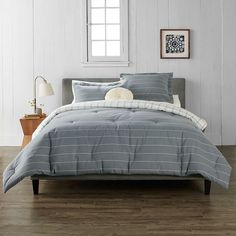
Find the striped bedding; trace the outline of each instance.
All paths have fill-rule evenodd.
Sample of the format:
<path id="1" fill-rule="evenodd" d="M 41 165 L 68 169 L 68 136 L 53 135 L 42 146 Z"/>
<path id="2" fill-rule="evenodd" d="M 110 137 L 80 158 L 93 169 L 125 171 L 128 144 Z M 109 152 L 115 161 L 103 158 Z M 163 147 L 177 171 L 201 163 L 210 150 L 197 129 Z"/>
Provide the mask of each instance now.
<path id="1" fill-rule="evenodd" d="M 5 193 L 25 177 L 35 175 L 64 176 L 72 176 L 88 174 L 145 174 L 186 176 L 194 174 L 200 174 L 206 178 L 217 183 L 226 188 L 229 184 L 231 167 L 215 146 L 211 144 L 202 132 L 206 127 L 206 122 L 190 112 L 184 109 L 168 103 L 135 100 L 131 101 L 105 101 L 83 102 L 60 107 L 44 120 L 35 132 L 32 142 L 21 151 L 18 155 L 7 167 L 3 175 L 3 184 Z"/>

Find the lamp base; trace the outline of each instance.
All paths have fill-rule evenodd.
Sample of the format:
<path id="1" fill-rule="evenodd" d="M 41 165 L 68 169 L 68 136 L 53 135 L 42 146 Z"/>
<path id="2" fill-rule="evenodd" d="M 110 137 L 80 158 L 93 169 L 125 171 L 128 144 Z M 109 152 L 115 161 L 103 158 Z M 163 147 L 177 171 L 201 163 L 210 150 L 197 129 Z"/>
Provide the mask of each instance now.
<path id="1" fill-rule="evenodd" d="M 36 109 L 35 113 L 41 116 L 42 114 L 42 109 L 40 108 L 36 108 Z"/>
<path id="2" fill-rule="evenodd" d="M 46 118 L 46 114 L 44 113 L 41 114 L 41 115 L 34 113 L 32 114 L 25 114 L 24 118 L 27 119 L 33 119 Z"/>

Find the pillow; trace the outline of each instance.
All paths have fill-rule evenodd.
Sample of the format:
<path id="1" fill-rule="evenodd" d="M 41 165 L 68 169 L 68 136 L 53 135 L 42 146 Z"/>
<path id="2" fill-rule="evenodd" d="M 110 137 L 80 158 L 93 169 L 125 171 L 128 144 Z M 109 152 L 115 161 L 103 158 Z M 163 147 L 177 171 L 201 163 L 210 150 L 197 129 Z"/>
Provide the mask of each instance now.
<path id="1" fill-rule="evenodd" d="M 114 88 L 110 90 L 106 93 L 105 100 L 133 100 L 133 95 L 131 91 L 127 89 L 123 88 Z"/>
<path id="2" fill-rule="evenodd" d="M 173 104 L 178 107 L 181 107 L 181 102 L 179 98 L 179 95 L 173 95 Z"/>
<path id="3" fill-rule="evenodd" d="M 125 81 L 122 87 L 129 89 L 133 92 L 134 96 L 134 99 L 145 100 L 164 102 L 172 102 L 172 97 L 171 80 L 173 77 L 173 73 L 141 73 L 137 74 L 121 74 L 121 80 Z"/>
<path id="4" fill-rule="evenodd" d="M 72 82 L 72 88 L 74 99 L 72 103 L 82 102 L 87 101 L 104 100 L 105 98 L 106 93 L 111 89 L 114 88 L 119 87 L 124 83 L 120 81 L 118 81 L 109 83 L 105 83 L 91 82 L 74 80 Z"/>

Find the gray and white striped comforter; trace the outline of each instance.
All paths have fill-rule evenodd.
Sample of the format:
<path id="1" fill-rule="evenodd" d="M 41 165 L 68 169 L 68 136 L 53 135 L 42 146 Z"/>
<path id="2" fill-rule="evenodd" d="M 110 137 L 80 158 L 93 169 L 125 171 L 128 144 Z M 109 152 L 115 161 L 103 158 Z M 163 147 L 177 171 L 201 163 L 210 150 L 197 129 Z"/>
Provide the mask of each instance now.
<path id="1" fill-rule="evenodd" d="M 85 102 L 64 106 L 54 111 L 48 118 L 44 120 L 35 132 L 33 141 L 8 165 L 3 175 L 3 183 L 5 192 L 27 176 L 37 175 L 64 176 L 91 174 L 151 174 L 185 176 L 195 174 L 201 174 L 206 178 L 216 182 L 222 186 L 228 188 L 231 169 L 228 163 L 216 147 L 209 142 L 202 131 L 206 126 L 206 122 L 186 110 L 167 103 L 152 102 L 135 100 L 133 101 L 107 101 Z"/>

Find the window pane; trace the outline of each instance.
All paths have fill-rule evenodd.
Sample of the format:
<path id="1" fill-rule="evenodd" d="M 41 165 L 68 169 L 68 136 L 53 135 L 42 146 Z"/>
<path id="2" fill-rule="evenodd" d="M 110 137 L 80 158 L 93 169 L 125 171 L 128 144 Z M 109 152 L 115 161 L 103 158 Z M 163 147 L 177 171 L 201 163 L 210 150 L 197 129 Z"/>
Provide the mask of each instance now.
<path id="1" fill-rule="evenodd" d="M 91 22 L 94 23 L 105 23 L 105 9 L 92 9 L 91 12 Z"/>
<path id="2" fill-rule="evenodd" d="M 119 7 L 120 5 L 120 0 L 106 0 L 106 6 L 109 7 Z"/>
<path id="3" fill-rule="evenodd" d="M 105 0 L 91 0 L 91 7 L 105 7 Z"/>
<path id="4" fill-rule="evenodd" d="M 92 25 L 91 28 L 91 36 L 92 40 L 105 40 L 105 25 Z"/>
<path id="5" fill-rule="evenodd" d="M 120 56 L 120 41 L 107 41 L 107 56 Z"/>
<path id="6" fill-rule="evenodd" d="M 120 26 L 118 25 L 107 25 L 106 28 L 106 32 L 107 40 L 120 40 Z"/>
<path id="7" fill-rule="evenodd" d="M 120 10 L 119 8 L 117 9 L 106 9 L 106 23 L 120 23 Z"/>
<path id="8" fill-rule="evenodd" d="M 105 41 L 92 41 L 92 56 L 105 56 Z"/>

